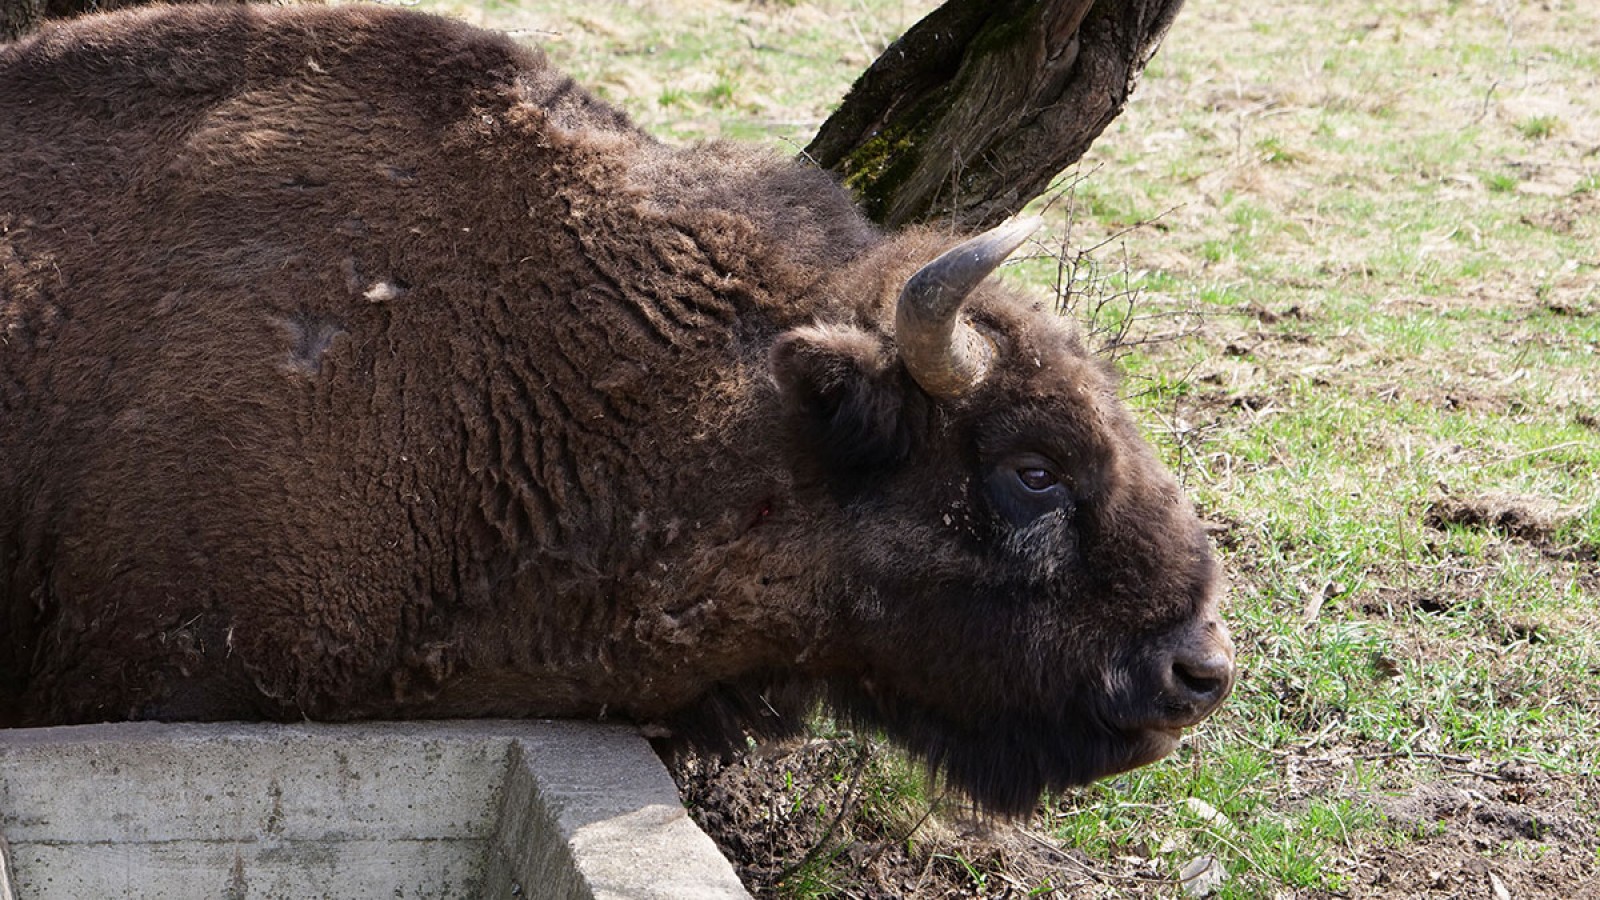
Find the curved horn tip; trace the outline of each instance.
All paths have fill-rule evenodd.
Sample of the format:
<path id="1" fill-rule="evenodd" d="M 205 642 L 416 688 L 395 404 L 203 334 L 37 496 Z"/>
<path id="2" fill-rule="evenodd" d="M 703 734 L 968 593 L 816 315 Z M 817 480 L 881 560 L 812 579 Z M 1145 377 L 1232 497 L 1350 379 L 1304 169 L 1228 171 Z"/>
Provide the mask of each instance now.
<path id="1" fill-rule="evenodd" d="M 976 264 L 979 260 L 991 271 L 999 266 L 1043 225 L 1044 219 L 1038 216 L 1028 216 L 1003 223 L 969 239 L 950 252 L 950 255 L 968 255 Z"/>
<path id="2" fill-rule="evenodd" d="M 985 278 L 996 269 L 1044 223 L 1041 217 L 1031 216 L 1009 221 L 968 239 L 948 250 L 918 270 L 907 283 L 902 298 L 902 306 L 908 302 L 925 316 L 931 318 L 943 318 L 953 315 L 966 296 Z"/>
<path id="3" fill-rule="evenodd" d="M 1005 223 L 968 239 L 922 267 L 905 283 L 896 307 L 896 338 L 901 357 L 915 380 L 933 396 L 954 397 L 971 390 L 984 379 L 992 361 L 993 348 L 988 340 L 959 322 L 961 308 L 969 294 L 1044 223 L 1040 217 L 1025 217 Z"/>
<path id="4" fill-rule="evenodd" d="M 1041 216 L 1034 215 L 1014 219 L 999 225 L 984 234 L 983 237 L 992 238 L 996 246 L 1007 246 L 1006 255 L 1014 251 L 1043 226 L 1045 219 Z"/>

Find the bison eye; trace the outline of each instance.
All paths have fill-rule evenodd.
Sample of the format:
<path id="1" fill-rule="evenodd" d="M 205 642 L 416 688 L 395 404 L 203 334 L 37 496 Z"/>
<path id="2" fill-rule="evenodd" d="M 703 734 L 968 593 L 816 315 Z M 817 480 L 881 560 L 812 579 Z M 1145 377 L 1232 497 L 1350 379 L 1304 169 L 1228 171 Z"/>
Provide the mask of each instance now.
<path id="1" fill-rule="evenodd" d="M 1071 513 L 1074 507 L 1074 497 L 1060 467 L 1053 461 L 1036 453 L 1020 453 L 997 461 L 985 477 L 986 492 L 992 506 L 1002 519 L 1015 527 L 1024 527 L 1046 515 Z"/>
<path id="2" fill-rule="evenodd" d="M 1024 467 L 1016 470 L 1016 475 L 1021 484 L 1027 489 L 1034 492 L 1043 492 L 1058 484 L 1059 480 L 1056 475 L 1047 469 L 1040 467 Z"/>

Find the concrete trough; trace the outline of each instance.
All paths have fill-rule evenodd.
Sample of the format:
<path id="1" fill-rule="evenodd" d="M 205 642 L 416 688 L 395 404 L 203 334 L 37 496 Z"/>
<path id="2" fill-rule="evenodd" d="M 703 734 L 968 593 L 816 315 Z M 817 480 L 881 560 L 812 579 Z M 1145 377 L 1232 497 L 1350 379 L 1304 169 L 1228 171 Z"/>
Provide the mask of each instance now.
<path id="1" fill-rule="evenodd" d="M 584 723 L 479 721 L 318 725 L 138 723 L 0 731 L 0 833 L 9 845 L 8 862 L 0 870 L 0 899 L 10 890 L 17 900 L 100 897 L 153 898 L 594 898 L 747 898 L 730 865 L 686 815 L 669 776 L 646 742 L 629 728 Z"/>

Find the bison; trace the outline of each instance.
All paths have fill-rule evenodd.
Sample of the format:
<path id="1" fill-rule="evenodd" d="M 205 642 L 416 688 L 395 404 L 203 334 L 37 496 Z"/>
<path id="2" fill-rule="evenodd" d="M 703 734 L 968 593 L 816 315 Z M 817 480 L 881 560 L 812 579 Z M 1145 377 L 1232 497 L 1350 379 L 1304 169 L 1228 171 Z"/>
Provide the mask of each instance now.
<path id="1" fill-rule="evenodd" d="M 1018 222 L 963 240 L 929 228 L 884 234 L 815 166 L 723 142 L 675 149 L 650 138 L 523 45 L 444 19 L 383 7 L 277 8 L 157 7 L 58 24 L 0 53 L 0 726 L 124 720 L 608 717 L 631 721 L 673 747 L 724 748 L 797 732 L 816 703 L 892 737 L 990 811 L 1020 813 L 1041 794 L 1160 759 L 1231 690 L 1235 654 L 1219 614 L 1219 572 L 1200 522 L 1119 401 L 1114 375 L 1047 306 L 987 278 L 1034 227 Z"/>

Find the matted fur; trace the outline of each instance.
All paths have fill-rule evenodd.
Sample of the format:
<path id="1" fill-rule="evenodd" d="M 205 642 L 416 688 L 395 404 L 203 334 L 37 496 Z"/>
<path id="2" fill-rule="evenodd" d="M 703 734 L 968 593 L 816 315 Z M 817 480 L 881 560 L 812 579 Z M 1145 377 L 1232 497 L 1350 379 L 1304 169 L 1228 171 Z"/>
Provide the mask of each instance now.
<path id="1" fill-rule="evenodd" d="M 892 303 L 908 276 L 955 240 L 935 233 L 878 234 L 825 173 L 727 144 L 667 149 L 512 41 L 436 18 L 385 8 L 156 7 L 60 24 L 0 51 L 0 726 L 150 719 L 560 716 L 629 718 L 707 748 L 793 731 L 816 699 L 889 732 L 996 811 L 1025 810 L 1043 788 L 1076 783 L 1160 756 L 1176 729 L 1204 716 L 1160 687 L 1173 650 L 1218 632 L 1214 564 L 1195 517 L 1117 403 L 1111 379 L 1053 315 L 991 283 L 967 307 L 1001 352 L 988 381 L 955 402 L 923 395 L 894 354 Z M 991 494 L 1018 447 L 1043 452 L 1064 466 L 1073 501 L 1030 523 L 1010 522 Z"/>

